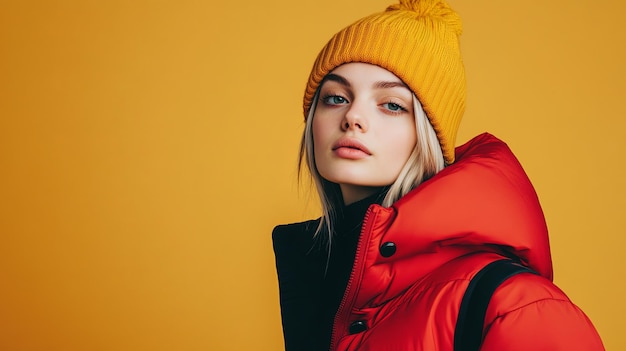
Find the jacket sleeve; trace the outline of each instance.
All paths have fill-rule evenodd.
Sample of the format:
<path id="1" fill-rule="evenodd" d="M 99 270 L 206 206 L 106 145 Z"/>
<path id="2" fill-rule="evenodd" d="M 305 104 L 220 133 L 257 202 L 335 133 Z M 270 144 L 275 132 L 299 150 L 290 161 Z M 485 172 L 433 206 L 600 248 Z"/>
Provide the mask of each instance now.
<path id="1" fill-rule="evenodd" d="M 502 311 L 502 306 L 490 306 L 487 314 L 495 317 L 487 328 L 481 351 L 512 351 L 516 350 L 551 351 L 603 351 L 604 347 L 599 335 L 591 322 L 581 309 L 572 303 L 563 292 L 546 279 L 528 274 L 523 274 L 518 277 L 510 278 L 511 282 L 507 282 L 495 292 L 501 296 L 496 300 L 497 304 L 512 305 L 513 309 Z M 518 294 L 525 291 L 525 295 Z"/>

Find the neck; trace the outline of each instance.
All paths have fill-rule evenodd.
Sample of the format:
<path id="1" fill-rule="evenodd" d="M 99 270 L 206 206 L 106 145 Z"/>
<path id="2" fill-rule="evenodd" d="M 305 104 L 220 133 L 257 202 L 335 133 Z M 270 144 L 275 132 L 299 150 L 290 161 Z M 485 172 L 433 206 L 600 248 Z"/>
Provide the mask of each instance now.
<path id="1" fill-rule="evenodd" d="M 376 187 L 358 186 L 341 184 L 340 186 L 343 199 L 346 206 L 371 196 L 380 191 L 383 187 Z"/>

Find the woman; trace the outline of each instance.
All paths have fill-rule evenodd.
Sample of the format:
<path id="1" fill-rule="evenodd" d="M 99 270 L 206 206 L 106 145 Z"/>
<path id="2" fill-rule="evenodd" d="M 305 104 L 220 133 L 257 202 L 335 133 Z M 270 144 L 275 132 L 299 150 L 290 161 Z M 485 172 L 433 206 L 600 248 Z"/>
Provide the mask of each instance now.
<path id="1" fill-rule="evenodd" d="M 405 1 L 362 19 L 338 32 L 320 52 L 309 78 L 304 99 L 306 123 L 301 150 L 301 164 L 305 161 L 318 189 L 324 213 L 320 219 L 275 227 L 273 236 L 279 282 L 284 336 L 286 350 L 452 350 L 459 307 L 470 280 L 487 264 L 511 256 L 538 274 L 521 273 L 505 281 L 494 293 L 485 317 L 481 350 L 603 350 L 602 342 L 588 318 L 552 282 L 552 269 L 545 221 L 534 189 L 514 155 L 503 142 L 486 133 L 455 149 L 454 143 L 465 103 L 465 78 L 458 42 L 462 24 L 456 13 L 442 0 Z"/>

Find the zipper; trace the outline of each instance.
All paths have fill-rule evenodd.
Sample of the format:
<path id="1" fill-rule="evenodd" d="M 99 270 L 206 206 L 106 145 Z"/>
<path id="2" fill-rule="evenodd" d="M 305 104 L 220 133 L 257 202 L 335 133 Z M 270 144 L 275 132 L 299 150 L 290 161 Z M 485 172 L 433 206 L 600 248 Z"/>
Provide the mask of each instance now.
<path id="1" fill-rule="evenodd" d="M 371 205 L 365 213 L 364 219 L 356 249 L 354 264 L 346 288 L 345 292 L 334 319 L 330 348 L 331 351 L 336 349 L 338 341 L 340 335 L 343 335 L 338 331 L 346 330 L 347 326 L 344 325 L 350 314 L 350 310 L 346 308 L 353 305 L 358 290 L 358 286 L 353 289 L 351 285 L 355 284 L 355 279 L 360 278 L 365 267 L 365 257 L 363 257 L 363 243 L 369 243 L 371 234 L 372 224 L 375 220 L 378 210 L 374 213 L 373 209 L 379 207 L 376 205 Z"/>

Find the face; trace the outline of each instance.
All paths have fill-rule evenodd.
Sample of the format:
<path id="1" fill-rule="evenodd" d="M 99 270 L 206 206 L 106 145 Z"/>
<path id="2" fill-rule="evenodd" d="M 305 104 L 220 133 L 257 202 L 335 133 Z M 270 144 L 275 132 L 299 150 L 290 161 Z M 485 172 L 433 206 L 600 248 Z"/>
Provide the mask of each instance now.
<path id="1" fill-rule="evenodd" d="M 349 204 L 371 195 L 381 187 L 390 185 L 395 181 L 416 145 L 416 133 L 412 92 L 400 79 L 390 72 L 378 66 L 362 63 L 349 63 L 340 66 L 329 73 L 321 87 L 312 124 L 315 163 L 319 173 L 326 180 L 339 184 L 345 203 Z"/>

